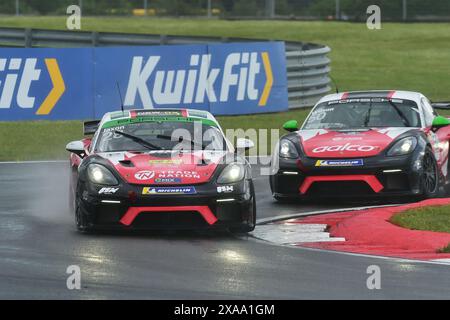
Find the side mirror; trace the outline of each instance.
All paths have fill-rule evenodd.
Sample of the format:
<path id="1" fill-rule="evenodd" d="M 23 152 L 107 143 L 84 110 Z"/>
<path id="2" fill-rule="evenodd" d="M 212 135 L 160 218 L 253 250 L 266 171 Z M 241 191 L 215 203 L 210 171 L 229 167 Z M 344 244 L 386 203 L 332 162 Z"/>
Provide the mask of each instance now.
<path id="1" fill-rule="evenodd" d="M 442 116 L 438 116 L 434 118 L 432 125 L 432 130 L 436 131 L 437 130 L 443 127 L 449 126 L 450 124 L 450 119 L 446 118 Z"/>
<path id="2" fill-rule="evenodd" d="M 243 138 L 238 138 L 236 142 L 236 149 L 239 150 L 248 150 L 254 147 L 254 142 L 251 140 Z"/>
<path id="3" fill-rule="evenodd" d="M 81 141 L 72 141 L 66 145 L 66 150 L 77 155 L 82 158 L 84 157 L 86 152 L 85 151 L 84 143 Z"/>
<path id="4" fill-rule="evenodd" d="M 299 130 L 299 128 L 297 120 L 290 120 L 285 123 L 284 122 L 283 129 L 284 129 L 289 132 L 294 132 Z"/>

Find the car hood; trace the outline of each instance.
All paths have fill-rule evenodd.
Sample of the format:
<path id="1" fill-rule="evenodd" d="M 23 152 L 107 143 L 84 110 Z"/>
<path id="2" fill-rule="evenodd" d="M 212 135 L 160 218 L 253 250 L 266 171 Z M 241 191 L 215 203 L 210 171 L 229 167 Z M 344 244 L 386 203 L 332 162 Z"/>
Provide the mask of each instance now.
<path id="1" fill-rule="evenodd" d="M 368 157 L 377 155 L 384 150 L 400 135 L 408 131 L 413 130 L 413 128 L 372 128 L 374 129 L 352 130 L 339 130 L 335 131 L 322 129 L 314 130 L 300 130 L 298 133 L 303 150 L 306 156 L 313 158 L 347 158 Z"/>
<path id="2" fill-rule="evenodd" d="M 137 153 L 125 152 L 99 153 L 98 155 L 108 160 L 115 168 L 124 180 L 131 184 L 150 185 L 154 184 L 163 185 L 188 185 L 204 183 L 209 181 L 213 175 L 220 161 L 227 154 L 223 152 L 195 151 L 197 152 L 176 152 L 159 152 Z"/>

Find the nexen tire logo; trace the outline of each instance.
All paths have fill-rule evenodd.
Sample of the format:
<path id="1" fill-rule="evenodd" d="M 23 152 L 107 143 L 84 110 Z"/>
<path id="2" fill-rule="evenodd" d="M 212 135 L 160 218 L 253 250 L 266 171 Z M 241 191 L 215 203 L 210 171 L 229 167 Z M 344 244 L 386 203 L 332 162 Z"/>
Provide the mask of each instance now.
<path id="1" fill-rule="evenodd" d="M 29 58 L 25 59 L 17 58 L 8 59 L 0 59 L 0 72 L 8 72 L 2 82 L 0 79 L 0 109 L 7 109 L 11 108 L 16 87 L 18 86 L 16 101 L 17 105 L 21 108 L 30 109 L 35 107 L 35 98 L 29 95 L 32 82 L 39 81 L 41 74 L 41 69 L 36 68 L 37 58 Z M 44 59 L 52 84 L 52 88 L 44 100 L 38 108 L 36 112 L 37 115 L 47 115 L 50 113 L 65 91 L 65 85 L 56 59 L 51 58 Z M 23 61 L 23 70 L 19 81 L 19 72 L 22 66 Z"/>
<path id="2" fill-rule="evenodd" d="M 312 152 L 316 153 L 331 152 L 345 151 L 356 152 L 356 151 L 361 152 L 369 152 L 373 151 L 378 147 L 366 145 L 352 145 L 348 143 L 344 145 L 328 146 L 323 146 L 315 148 Z"/>
<path id="3" fill-rule="evenodd" d="M 140 56 L 133 57 L 124 105 L 133 107 L 138 93 L 144 108 L 152 108 L 156 105 L 165 105 L 213 102 L 228 102 L 230 98 L 230 88 L 237 87 L 236 101 L 251 100 L 258 101 L 258 106 L 266 106 L 273 83 L 273 75 L 268 52 L 260 53 L 254 52 L 232 53 L 227 56 L 223 68 L 210 68 L 213 56 L 209 54 L 200 55 L 196 54 L 190 56 L 189 68 L 182 70 L 157 70 L 161 56 L 150 56 L 144 65 L 144 57 Z M 262 71 L 262 66 L 264 70 L 266 79 L 264 87 L 260 89 L 256 88 L 256 78 Z M 147 81 L 154 76 L 154 84 L 150 93 Z M 220 89 L 216 91 L 215 84 L 220 80 Z M 260 54 L 262 65 L 258 60 Z"/>

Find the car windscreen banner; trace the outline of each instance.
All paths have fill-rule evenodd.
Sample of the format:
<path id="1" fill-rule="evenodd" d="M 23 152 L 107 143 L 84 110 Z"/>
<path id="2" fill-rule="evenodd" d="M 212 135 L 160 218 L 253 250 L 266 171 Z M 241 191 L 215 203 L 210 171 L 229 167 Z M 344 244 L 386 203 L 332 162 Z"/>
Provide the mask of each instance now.
<path id="1" fill-rule="evenodd" d="M 126 109 L 188 108 L 206 110 L 216 115 L 248 114 L 283 111 L 288 110 L 288 101 L 285 50 L 283 42 L 256 42 L 201 45 L 186 45 L 131 47 L 75 48 L 33 48 L 29 49 L 11 48 L 0 49 L 0 121 L 19 120 L 66 120 L 99 118 L 106 112 L 120 110 L 121 96 Z"/>

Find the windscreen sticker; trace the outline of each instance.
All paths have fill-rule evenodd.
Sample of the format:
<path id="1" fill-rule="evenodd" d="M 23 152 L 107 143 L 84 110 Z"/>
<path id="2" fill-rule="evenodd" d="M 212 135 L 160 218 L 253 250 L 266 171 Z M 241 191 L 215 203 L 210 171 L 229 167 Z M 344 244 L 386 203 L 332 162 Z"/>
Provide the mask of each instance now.
<path id="1" fill-rule="evenodd" d="M 106 122 L 101 129 L 138 123 L 153 122 L 187 122 L 193 123 L 197 121 L 201 122 L 202 124 L 217 127 L 217 125 L 214 121 L 207 119 L 194 118 L 184 117 L 171 117 L 147 116 L 143 117 L 131 118 L 115 120 Z"/>
<path id="2" fill-rule="evenodd" d="M 404 100 L 398 99 L 375 98 L 374 98 L 354 98 L 350 99 L 338 100 L 328 101 L 327 104 L 330 105 L 342 104 L 355 103 L 367 103 L 371 102 L 376 103 L 387 102 L 391 101 L 395 103 L 401 104 L 404 103 Z"/>

